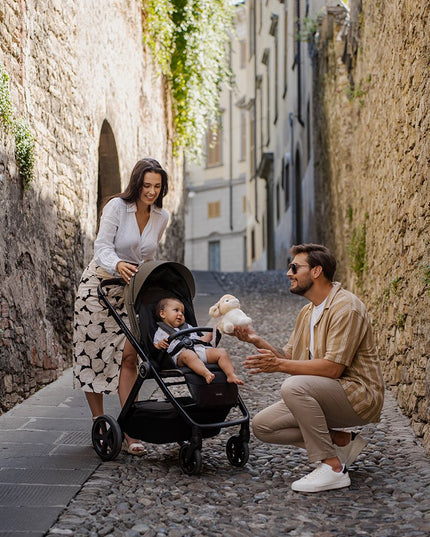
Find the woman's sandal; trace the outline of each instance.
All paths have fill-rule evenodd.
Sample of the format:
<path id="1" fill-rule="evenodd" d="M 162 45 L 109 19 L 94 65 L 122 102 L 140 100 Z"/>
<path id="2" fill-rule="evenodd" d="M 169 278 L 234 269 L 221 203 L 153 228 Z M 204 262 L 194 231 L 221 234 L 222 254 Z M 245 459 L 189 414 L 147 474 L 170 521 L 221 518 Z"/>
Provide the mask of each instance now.
<path id="1" fill-rule="evenodd" d="M 129 445 L 126 439 L 123 442 L 122 446 L 122 450 L 125 451 L 130 454 L 136 456 L 141 456 L 147 453 L 147 451 L 143 443 L 140 441 L 131 442 Z"/>

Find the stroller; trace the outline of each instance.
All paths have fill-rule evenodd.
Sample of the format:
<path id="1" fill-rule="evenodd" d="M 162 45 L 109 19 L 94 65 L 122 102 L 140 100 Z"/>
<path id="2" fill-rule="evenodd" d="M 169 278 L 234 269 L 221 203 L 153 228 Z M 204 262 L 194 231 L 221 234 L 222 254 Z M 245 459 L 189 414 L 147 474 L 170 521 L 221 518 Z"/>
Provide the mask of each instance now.
<path id="1" fill-rule="evenodd" d="M 227 383 L 225 375 L 217 364 L 205 364 L 216 376 L 210 384 L 187 367 L 177 368 L 165 350 L 157 350 L 151 342 L 157 327 L 155 316 L 155 305 L 163 297 L 176 297 L 184 303 L 185 319 L 188 324 L 197 326 L 192 301 L 195 294 L 195 285 L 193 275 L 184 265 L 175 262 L 151 261 L 142 265 L 127 287 L 119 278 L 103 280 L 98 289 L 98 295 L 136 350 L 139 362 L 138 376 L 120 413 L 117 420 L 108 415 L 99 416 L 94 422 L 92 430 L 92 442 L 95 450 L 102 460 L 113 460 L 121 450 L 124 433 L 146 442 L 160 444 L 177 442 L 180 446 L 179 455 L 179 465 L 185 473 L 191 475 L 200 473 L 202 465 L 202 439 L 216 436 L 223 427 L 240 426 L 239 434 L 229 437 L 226 446 L 226 455 L 232 466 L 243 467 L 249 459 L 249 414 L 239 394 L 237 384 Z M 106 288 L 115 285 L 124 285 L 125 303 L 130 324 L 129 328 L 109 301 Z M 154 379 L 165 399 L 137 400 L 140 388 L 146 379 Z M 188 345 L 187 335 L 193 332 L 200 334 L 214 330 L 209 327 L 199 327 L 179 331 L 169 336 L 168 341 L 180 338 L 181 344 Z M 226 421 L 228 415 L 234 406 L 237 410 L 234 418 Z M 221 336 L 217 332 L 217 343 Z M 177 396 L 178 386 L 181 393 Z"/>

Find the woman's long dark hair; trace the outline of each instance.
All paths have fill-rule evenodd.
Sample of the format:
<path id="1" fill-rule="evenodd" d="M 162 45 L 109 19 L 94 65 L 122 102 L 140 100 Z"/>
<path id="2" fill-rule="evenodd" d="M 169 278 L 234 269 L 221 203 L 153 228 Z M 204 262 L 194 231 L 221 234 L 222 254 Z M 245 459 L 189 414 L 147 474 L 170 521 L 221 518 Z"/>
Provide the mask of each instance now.
<path id="1" fill-rule="evenodd" d="M 135 203 L 139 199 L 141 190 L 143 186 L 145 174 L 148 172 L 152 172 L 160 174 L 162 180 L 161 191 L 154 203 L 157 207 L 162 208 L 162 200 L 168 191 L 168 179 L 166 171 L 161 166 L 157 160 L 147 157 L 145 157 L 136 163 L 132 171 L 129 183 L 125 190 L 117 196 L 129 203 Z"/>

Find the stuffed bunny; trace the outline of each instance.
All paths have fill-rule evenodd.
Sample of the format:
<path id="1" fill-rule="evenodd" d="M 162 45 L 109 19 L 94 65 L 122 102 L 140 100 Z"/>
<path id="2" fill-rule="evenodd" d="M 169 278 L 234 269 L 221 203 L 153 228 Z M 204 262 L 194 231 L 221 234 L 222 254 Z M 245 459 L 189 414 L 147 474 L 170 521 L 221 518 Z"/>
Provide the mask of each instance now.
<path id="1" fill-rule="evenodd" d="M 229 334 L 233 332 L 235 326 L 244 326 L 252 324 L 252 319 L 245 315 L 245 314 L 240 308 L 240 303 L 238 299 L 232 295 L 226 294 L 215 304 L 209 309 L 209 315 L 214 318 L 219 319 L 216 327 L 220 332 Z"/>

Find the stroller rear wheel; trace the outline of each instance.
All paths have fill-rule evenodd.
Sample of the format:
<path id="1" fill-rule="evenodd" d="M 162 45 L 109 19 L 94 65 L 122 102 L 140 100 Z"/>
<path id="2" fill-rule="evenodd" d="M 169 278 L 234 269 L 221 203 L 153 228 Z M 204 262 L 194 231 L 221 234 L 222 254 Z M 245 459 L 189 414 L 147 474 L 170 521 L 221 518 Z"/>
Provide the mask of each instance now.
<path id="1" fill-rule="evenodd" d="M 181 445 L 179 453 L 179 463 L 181 468 L 186 474 L 191 475 L 199 474 L 201 472 L 202 462 L 202 458 L 200 449 L 192 449 L 191 445 L 187 441 Z"/>
<path id="2" fill-rule="evenodd" d="M 226 446 L 226 451 L 227 457 L 229 461 L 233 466 L 240 467 L 244 466 L 247 462 L 249 458 L 249 449 L 248 442 L 243 442 L 239 436 L 233 436 L 228 439 Z"/>
<path id="3" fill-rule="evenodd" d="M 121 451 L 122 441 L 122 432 L 117 420 L 108 415 L 97 416 L 93 424 L 92 431 L 92 443 L 95 450 L 102 460 L 106 461 L 115 459 Z"/>

